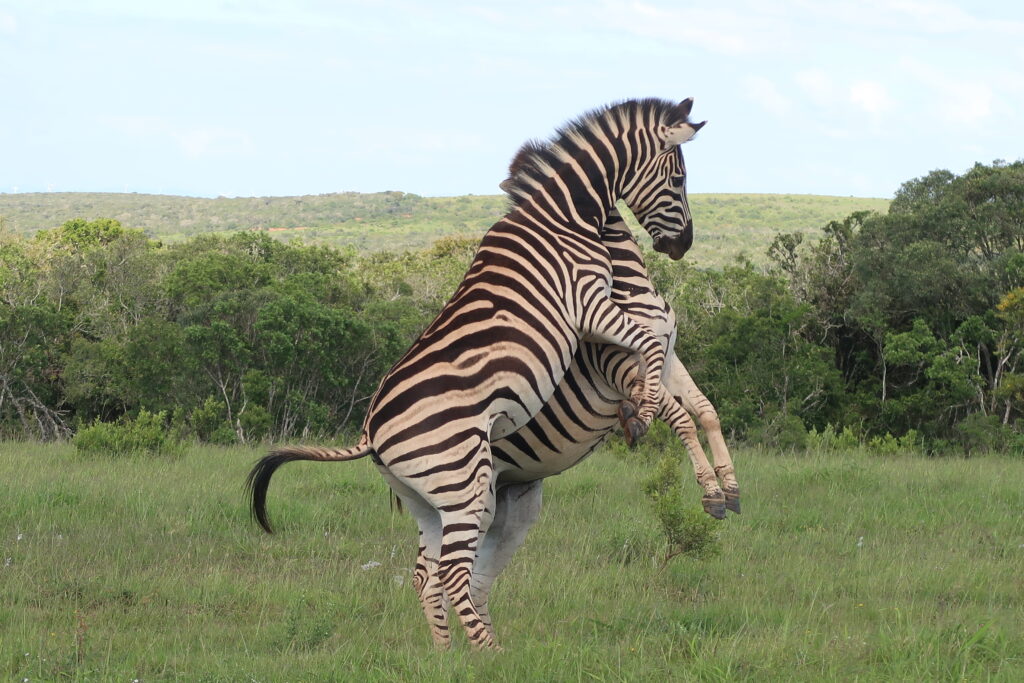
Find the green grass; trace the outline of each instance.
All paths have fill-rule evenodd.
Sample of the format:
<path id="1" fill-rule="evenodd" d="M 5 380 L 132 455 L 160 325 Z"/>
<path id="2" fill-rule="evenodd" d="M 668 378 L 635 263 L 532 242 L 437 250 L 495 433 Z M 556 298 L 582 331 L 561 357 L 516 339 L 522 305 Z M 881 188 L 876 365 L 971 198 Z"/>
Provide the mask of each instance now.
<path id="1" fill-rule="evenodd" d="M 259 452 L 243 448 L 194 448 L 178 459 L 80 457 L 71 446 L 0 443 L 0 678 L 7 680 L 185 680 L 189 681 L 496 680 L 621 681 L 650 680 L 1024 680 L 1024 488 L 1024 461 L 994 456 L 971 459 L 884 458 L 857 452 L 840 455 L 781 455 L 741 449 L 735 454 L 744 494 L 744 514 L 721 523 L 722 554 L 704 562 L 677 557 L 663 572 L 656 567 L 654 518 L 640 489 L 649 465 L 603 452 L 547 484 L 542 519 L 497 585 L 490 603 L 504 654 L 471 652 L 459 628 L 452 652 L 435 653 L 408 577 L 416 547 L 413 521 L 390 510 L 386 489 L 370 462 L 290 465 L 275 475 L 268 502 L 279 533 L 263 536 L 249 521 L 241 483 Z M 695 506 L 700 493 L 689 484 Z"/>
<path id="2" fill-rule="evenodd" d="M 295 197 L 207 198 L 108 193 L 42 193 L 0 194 L 0 222 L 10 231 L 23 234 L 53 228 L 72 218 L 117 218 L 125 227 L 144 229 L 149 236 L 170 243 L 180 242 L 198 234 L 221 234 L 241 230 L 265 230 L 277 239 L 352 248 L 363 251 L 423 249 L 445 235 L 477 238 L 507 212 L 508 202 L 504 196 L 423 197 L 401 192 L 368 193 L 344 193 Z M 888 211 L 888 199 L 799 195 L 732 194 L 694 194 L 689 196 L 695 224 L 695 246 L 686 259 L 698 267 L 722 267 L 742 254 L 756 263 L 764 263 L 766 249 L 777 232 L 802 231 L 813 238 L 825 224 L 859 210 Z"/>

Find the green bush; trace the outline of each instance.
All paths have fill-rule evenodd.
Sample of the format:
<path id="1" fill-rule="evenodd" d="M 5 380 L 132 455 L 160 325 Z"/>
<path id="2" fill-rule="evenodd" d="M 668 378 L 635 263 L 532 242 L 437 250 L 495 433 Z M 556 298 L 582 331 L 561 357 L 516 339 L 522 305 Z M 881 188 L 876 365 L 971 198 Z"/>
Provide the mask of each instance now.
<path id="1" fill-rule="evenodd" d="M 883 436 L 877 436 L 873 438 L 868 442 L 868 446 L 871 451 L 884 455 L 909 454 L 917 454 L 921 452 L 922 448 L 921 440 L 916 430 L 911 429 L 905 434 L 899 437 L 895 437 L 888 432 Z"/>
<path id="2" fill-rule="evenodd" d="M 255 442 L 263 440 L 269 435 L 272 425 L 272 417 L 268 411 L 262 406 L 254 404 L 250 404 L 239 416 L 239 420 L 247 442 Z"/>
<path id="3" fill-rule="evenodd" d="M 956 425 L 956 438 L 961 448 L 969 454 L 986 453 L 1006 453 L 1010 452 L 1018 454 L 1024 451 L 1024 437 L 1009 426 L 1003 424 L 999 416 L 976 413 L 968 416 Z"/>
<path id="4" fill-rule="evenodd" d="M 838 433 L 832 424 L 828 424 L 820 433 L 813 426 L 806 436 L 806 448 L 813 452 L 832 452 L 857 450 L 861 445 L 861 441 L 849 426 L 845 427 Z"/>
<path id="5" fill-rule="evenodd" d="M 79 453 L 93 455 L 107 455 L 118 456 L 144 454 L 153 455 L 180 455 L 184 449 L 184 445 L 177 433 L 167 428 L 167 413 L 163 411 L 154 414 L 142 409 L 135 419 L 128 418 L 116 423 L 105 423 L 97 420 L 91 425 L 81 428 L 72 440 Z"/>
<path id="6" fill-rule="evenodd" d="M 751 442 L 773 450 L 790 452 L 804 450 L 808 443 L 808 432 L 802 419 L 793 414 L 776 413 L 765 418 L 750 429 L 749 438 Z"/>
<path id="7" fill-rule="evenodd" d="M 665 550 L 662 566 L 678 555 L 685 555 L 695 559 L 702 559 L 714 556 L 720 552 L 718 527 L 715 520 L 706 514 L 700 507 L 687 503 L 684 496 L 681 468 L 684 464 L 681 456 L 675 453 L 667 453 L 657 464 L 654 475 L 646 482 L 645 491 L 654 503 L 654 511 L 664 536 Z"/>
<path id="8" fill-rule="evenodd" d="M 227 419 L 227 414 L 224 403 L 209 395 L 201 405 L 193 410 L 190 417 L 191 424 L 197 438 L 204 442 L 222 445 L 231 445 L 237 443 L 237 434 Z"/>

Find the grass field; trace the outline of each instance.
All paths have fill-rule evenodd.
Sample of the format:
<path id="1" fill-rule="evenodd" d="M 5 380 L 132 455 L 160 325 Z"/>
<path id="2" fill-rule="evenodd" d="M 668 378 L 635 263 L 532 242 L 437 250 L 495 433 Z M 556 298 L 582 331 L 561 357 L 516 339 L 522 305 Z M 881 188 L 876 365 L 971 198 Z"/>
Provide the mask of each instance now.
<path id="1" fill-rule="evenodd" d="M 262 535 L 249 521 L 241 483 L 259 452 L 243 448 L 194 448 L 177 460 L 80 458 L 70 446 L 0 443 L 0 678 L 7 680 L 150 681 L 545 680 L 549 681 L 832 680 L 1024 680 L 1024 461 L 995 456 L 971 459 L 886 458 L 860 453 L 785 456 L 749 450 L 735 452 L 744 498 L 744 513 L 720 523 L 722 554 L 707 561 L 677 558 L 663 571 L 656 566 L 657 532 L 641 487 L 651 463 L 603 452 L 548 484 L 542 519 L 496 587 L 491 604 L 504 654 L 472 652 L 459 628 L 452 652 L 435 653 L 408 577 L 416 546 L 412 520 L 390 510 L 385 487 L 368 460 L 347 464 L 294 464 L 281 470 L 270 489 L 269 508 L 279 533 Z"/>

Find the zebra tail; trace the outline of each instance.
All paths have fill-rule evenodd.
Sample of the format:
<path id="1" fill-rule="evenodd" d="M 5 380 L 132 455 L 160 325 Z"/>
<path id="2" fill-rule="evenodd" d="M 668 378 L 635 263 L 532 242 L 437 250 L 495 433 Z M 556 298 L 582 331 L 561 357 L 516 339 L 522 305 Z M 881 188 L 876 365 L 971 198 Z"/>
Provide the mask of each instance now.
<path id="1" fill-rule="evenodd" d="M 248 475 L 246 482 L 246 488 L 251 496 L 250 509 L 253 519 L 268 533 L 274 533 L 266 509 L 266 497 L 271 477 L 281 465 L 294 461 L 302 460 L 324 462 L 347 461 L 359 459 L 373 453 L 373 447 L 364 433 L 357 445 L 346 449 L 306 446 L 289 446 L 276 449 L 258 461 Z"/>

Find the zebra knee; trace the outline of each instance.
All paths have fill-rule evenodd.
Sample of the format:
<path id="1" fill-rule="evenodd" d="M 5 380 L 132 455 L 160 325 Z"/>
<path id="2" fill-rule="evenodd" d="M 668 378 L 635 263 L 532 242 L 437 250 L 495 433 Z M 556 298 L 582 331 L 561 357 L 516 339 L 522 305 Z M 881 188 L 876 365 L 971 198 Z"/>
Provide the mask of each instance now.
<path id="1" fill-rule="evenodd" d="M 698 417 L 702 428 L 706 433 L 717 433 L 721 431 L 721 426 L 718 414 L 714 408 L 710 406 L 701 410 Z"/>

